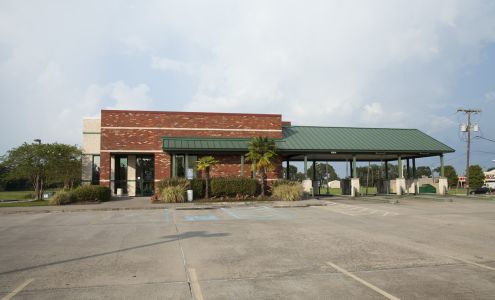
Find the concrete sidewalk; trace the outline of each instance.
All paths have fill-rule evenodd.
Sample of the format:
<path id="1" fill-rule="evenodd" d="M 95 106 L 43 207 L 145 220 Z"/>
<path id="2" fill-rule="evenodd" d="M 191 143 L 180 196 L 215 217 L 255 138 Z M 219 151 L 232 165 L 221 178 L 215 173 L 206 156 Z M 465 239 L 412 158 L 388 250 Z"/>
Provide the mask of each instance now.
<path id="1" fill-rule="evenodd" d="M 58 212 L 100 211 L 123 210 L 139 210 L 173 208 L 174 209 L 204 209 L 226 207 L 259 206 L 284 207 L 305 207 L 310 206 L 325 205 L 325 201 L 321 200 L 313 199 L 297 201 L 250 201 L 228 202 L 199 202 L 173 203 L 151 203 L 149 197 L 127 197 L 125 198 L 115 198 L 110 201 L 106 202 L 91 204 L 76 204 L 57 206 L 42 206 L 20 207 L 0 207 L 0 214 L 27 213 Z"/>

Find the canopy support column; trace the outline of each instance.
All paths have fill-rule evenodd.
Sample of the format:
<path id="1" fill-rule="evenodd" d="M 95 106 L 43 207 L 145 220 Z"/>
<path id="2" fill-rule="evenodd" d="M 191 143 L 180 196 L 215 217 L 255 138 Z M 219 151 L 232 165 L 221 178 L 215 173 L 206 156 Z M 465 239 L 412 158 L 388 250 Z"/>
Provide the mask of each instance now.
<path id="1" fill-rule="evenodd" d="M 307 179 L 308 178 L 307 173 L 307 155 L 304 155 L 304 177 Z"/>
<path id="2" fill-rule="evenodd" d="M 410 161 L 408 158 L 406 161 L 406 179 L 409 179 L 410 177 Z"/>
<path id="3" fill-rule="evenodd" d="M 356 157 L 357 156 L 353 155 L 352 160 L 352 170 L 351 174 L 352 178 L 357 178 L 356 165 Z"/>
<path id="4" fill-rule="evenodd" d="M 290 180 L 290 170 L 289 165 L 290 167 L 290 163 L 289 159 L 287 159 L 286 164 L 286 179 L 289 180 Z"/>
<path id="5" fill-rule="evenodd" d="M 416 178 L 416 162 L 415 158 L 412 158 L 412 176 L 415 180 Z"/>
<path id="6" fill-rule="evenodd" d="M 448 191 L 448 181 L 446 177 L 445 179 L 444 161 L 444 157 L 443 154 L 440 154 L 440 170 L 439 187 L 437 193 L 443 195 L 447 195 Z"/>

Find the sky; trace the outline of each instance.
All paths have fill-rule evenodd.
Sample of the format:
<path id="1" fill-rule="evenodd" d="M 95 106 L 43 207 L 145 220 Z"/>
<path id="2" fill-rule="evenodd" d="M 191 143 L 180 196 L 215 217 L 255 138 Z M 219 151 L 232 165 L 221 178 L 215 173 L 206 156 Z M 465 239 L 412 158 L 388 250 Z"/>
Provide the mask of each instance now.
<path id="1" fill-rule="evenodd" d="M 473 135 L 495 140 L 495 0 L 381 1 L 310 1 L 233 1 L 124 1 L 17 1 L 0 0 L 0 155 L 12 148 L 38 138 L 45 142 L 58 142 L 81 145 L 82 136 L 82 117 L 97 117 L 103 108 L 153 110 L 276 113 L 298 125 L 418 128 L 455 149 L 455 153 L 446 155 L 445 161 L 460 170 L 464 169 L 466 150 L 465 138 L 458 126 L 465 121 L 465 115 L 456 112 L 460 107 L 481 109 L 482 113 L 472 117 L 481 130 Z M 472 144 L 472 162 L 486 168 L 495 166 L 495 143 L 475 137 Z M 439 159 L 419 159 L 417 165 L 439 166 Z"/>

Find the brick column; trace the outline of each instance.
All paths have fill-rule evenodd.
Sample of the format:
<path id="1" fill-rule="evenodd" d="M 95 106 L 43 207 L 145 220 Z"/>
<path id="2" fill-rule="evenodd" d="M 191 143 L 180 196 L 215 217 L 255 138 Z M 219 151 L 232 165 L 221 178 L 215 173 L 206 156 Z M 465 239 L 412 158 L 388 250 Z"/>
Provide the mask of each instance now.
<path id="1" fill-rule="evenodd" d="M 170 178 L 171 171 L 170 166 L 171 168 L 171 157 L 169 154 L 165 153 L 155 153 L 154 160 L 154 166 L 155 192 L 157 192 L 157 181 Z"/>
<path id="2" fill-rule="evenodd" d="M 110 187 L 110 176 L 111 164 L 110 153 L 106 152 L 101 152 L 100 155 L 100 185 L 106 186 Z"/>

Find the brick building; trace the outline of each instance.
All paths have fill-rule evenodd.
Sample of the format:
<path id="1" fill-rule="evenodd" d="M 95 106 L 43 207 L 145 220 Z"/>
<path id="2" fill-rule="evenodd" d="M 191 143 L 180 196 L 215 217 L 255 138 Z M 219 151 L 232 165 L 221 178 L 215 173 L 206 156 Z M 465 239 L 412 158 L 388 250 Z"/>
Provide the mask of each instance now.
<path id="1" fill-rule="evenodd" d="M 268 180 L 282 177 L 282 166 L 284 162 L 288 165 L 290 161 L 304 161 L 304 174 L 307 174 L 307 161 L 348 161 L 351 174 L 348 184 L 354 187 L 359 184 L 355 170 L 357 161 L 380 161 L 384 163 L 386 172 L 387 162 L 396 160 L 400 164 L 406 161 L 409 176 L 409 164 L 411 160 L 414 169 L 416 157 L 439 156 L 443 166 L 443 154 L 454 150 L 416 129 L 320 127 L 308 126 L 291 126 L 290 122 L 283 122 L 281 114 L 210 113 L 198 112 L 175 112 L 112 110 L 101 110 L 101 118 L 84 118 L 83 123 L 83 182 L 109 186 L 115 194 L 120 193 L 132 196 L 153 195 L 157 181 L 175 176 L 180 177 L 197 177 L 196 160 L 203 155 L 213 155 L 219 162 L 212 170 L 211 175 L 215 177 L 246 176 L 253 176 L 250 164 L 244 162 L 244 158 L 249 140 L 254 137 L 263 136 L 275 139 L 279 151 L 275 170 L 268 174 Z M 408 176 L 401 173 L 396 181 L 406 189 Z M 385 181 L 388 176 L 385 171 Z"/>

